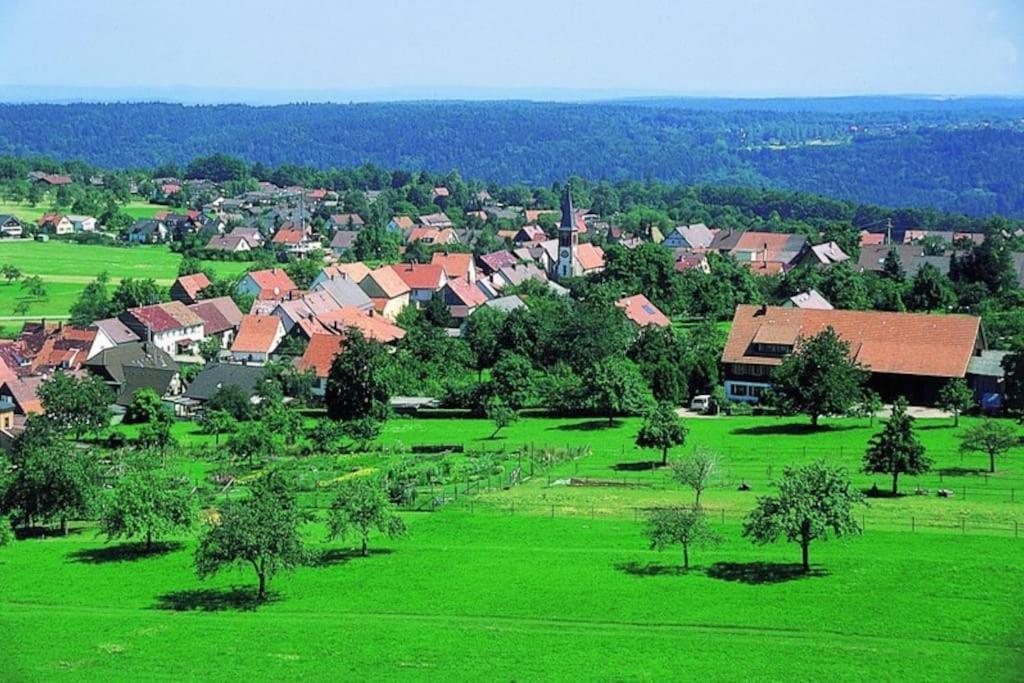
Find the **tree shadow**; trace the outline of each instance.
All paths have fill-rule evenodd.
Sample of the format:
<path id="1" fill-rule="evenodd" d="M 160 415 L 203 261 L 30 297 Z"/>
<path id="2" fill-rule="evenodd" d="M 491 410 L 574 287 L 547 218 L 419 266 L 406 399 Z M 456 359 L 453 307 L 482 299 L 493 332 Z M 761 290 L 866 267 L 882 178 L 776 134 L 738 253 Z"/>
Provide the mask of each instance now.
<path id="1" fill-rule="evenodd" d="M 153 544 L 148 549 L 144 543 L 125 543 L 113 546 L 79 549 L 67 554 L 67 558 L 74 562 L 96 564 L 119 562 L 127 562 L 162 556 L 180 550 L 184 545 L 179 542 L 162 542 Z"/>
<path id="2" fill-rule="evenodd" d="M 823 569 L 812 567 L 809 571 L 805 571 L 800 563 L 771 563 L 765 562 L 735 563 L 719 562 L 708 567 L 705 573 L 708 577 L 720 580 L 755 585 L 779 583 L 810 578 L 827 576 L 828 572 Z"/>
<path id="3" fill-rule="evenodd" d="M 873 487 L 871 488 L 862 488 L 861 491 L 866 498 L 891 499 L 897 499 L 905 497 L 906 494 L 902 493 L 894 493 L 889 489 L 881 489 Z"/>
<path id="4" fill-rule="evenodd" d="M 949 476 L 953 477 L 960 476 L 981 476 L 988 473 L 988 470 L 984 468 L 962 467 L 939 468 L 938 473 L 943 476 Z"/>
<path id="5" fill-rule="evenodd" d="M 686 569 L 680 565 L 665 565 L 657 563 L 640 563 L 635 561 L 615 563 L 615 569 L 623 573 L 636 577 L 679 576 L 683 576 L 693 573 L 694 569 Z"/>
<path id="6" fill-rule="evenodd" d="M 859 428 L 853 425 L 820 425 L 816 427 L 808 423 L 784 423 L 782 424 L 764 424 L 732 429 L 730 433 L 736 435 L 750 435 L 754 436 L 771 435 L 806 435 L 845 431 Z"/>
<path id="7" fill-rule="evenodd" d="M 306 565 L 313 567 L 324 567 L 338 565 L 342 565 L 354 560 L 370 559 L 376 556 L 384 556 L 392 554 L 393 550 L 385 548 L 370 548 L 367 556 L 363 556 L 359 549 L 336 548 L 323 551 L 314 554 L 306 560 Z"/>
<path id="8" fill-rule="evenodd" d="M 547 428 L 548 431 L 552 430 L 565 431 L 592 431 L 609 429 L 613 429 L 621 424 L 619 420 L 614 420 L 611 426 L 606 418 L 604 419 L 588 420 L 581 422 L 552 426 Z"/>
<path id="9" fill-rule="evenodd" d="M 19 527 L 14 529 L 15 539 L 20 540 L 55 538 L 61 538 L 73 536 L 83 533 L 84 528 L 69 528 L 66 535 L 61 532 L 59 528 L 49 527 L 31 526 L 33 527 Z"/>
<path id="10" fill-rule="evenodd" d="M 633 472 L 640 471 L 648 471 L 663 467 L 661 460 L 655 461 L 642 461 L 619 463 L 612 465 L 611 469 L 617 471 Z"/>
<path id="11" fill-rule="evenodd" d="M 156 605 L 152 609 L 171 611 L 196 611 L 207 612 L 230 611 L 253 611 L 259 608 L 278 601 L 280 599 L 276 592 L 270 590 L 264 599 L 260 599 L 254 586 L 234 586 L 228 589 L 205 588 L 171 592 L 158 596 Z"/>

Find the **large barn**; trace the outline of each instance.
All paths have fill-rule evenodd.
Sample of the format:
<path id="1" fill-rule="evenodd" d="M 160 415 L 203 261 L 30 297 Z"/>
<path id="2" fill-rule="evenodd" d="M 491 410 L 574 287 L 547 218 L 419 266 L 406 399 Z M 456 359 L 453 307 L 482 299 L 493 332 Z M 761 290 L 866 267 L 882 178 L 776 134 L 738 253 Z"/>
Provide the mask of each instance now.
<path id="1" fill-rule="evenodd" d="M 870 371 L 869 385 L 887 401 L 902 395 L 914 404 L 925 405 L 935 404 L 940 387 L 952 378 L 965 378 L 973 359 L 981 356 L 985 344 L 979 317 L 961 315 L 942 315 L 865 311 L 823 310 L 745 305 L 737 307 L 722 358 L 725 374 L 725 390 L 728 397 L 737 401 L 756 402 L 771 385 L 771 372 L 796 345 L 799 339 L 812 337 L 831 326 L 842 339 L 849 343 L 851 356 Z"/>

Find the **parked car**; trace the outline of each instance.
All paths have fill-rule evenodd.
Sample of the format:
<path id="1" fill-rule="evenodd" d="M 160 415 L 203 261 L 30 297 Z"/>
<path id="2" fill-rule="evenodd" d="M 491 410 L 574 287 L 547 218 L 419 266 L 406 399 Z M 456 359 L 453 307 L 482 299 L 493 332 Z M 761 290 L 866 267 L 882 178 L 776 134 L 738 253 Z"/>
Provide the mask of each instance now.
<path id="1" fill-rule="evenodd" d="M 695 412 L 706 413 L 711 410 L 713 403 L 711 395 L 704 394 L 695 396 L 691 401 L 690 406 L 690 410 Z"/>

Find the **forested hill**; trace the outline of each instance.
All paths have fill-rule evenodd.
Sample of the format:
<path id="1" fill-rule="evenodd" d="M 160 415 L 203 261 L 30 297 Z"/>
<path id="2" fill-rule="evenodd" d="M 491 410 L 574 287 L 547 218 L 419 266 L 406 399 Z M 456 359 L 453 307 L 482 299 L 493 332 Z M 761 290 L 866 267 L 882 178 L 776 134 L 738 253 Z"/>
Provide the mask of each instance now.
<path id="1" fill-rule="evenodd" d="M 220 151 L 254 162 L 339 167 L 370 162 L 388 168 L 423 169 L 442 172 L 457 168 L 465 177 L 507 183 L 543 184 L 572 175 L 613 180 L 652 179 L 690 183 L 722 183 L 806 190 L 846 199 L 889 206 L 932 207 L 982 216 L 994 212 L 1024 217 L 1024 102 L 1008 100 L 958 100 L 947 103 L 924 100 L 865 100 L 858 110 L 856 98 L 831 101 L 772 100 L 760 105 L 732 100 L 648 100 L 582 104 L 513 102 L 442 102 L 355 104 L 302 104 L 270 107 L 149 104 L 0 105 L 0 155 L 41 155 L 61 159 L 80 159 L 104 167 L 157 166 L 165 162 L 185 163 L 198 156 Z"/>

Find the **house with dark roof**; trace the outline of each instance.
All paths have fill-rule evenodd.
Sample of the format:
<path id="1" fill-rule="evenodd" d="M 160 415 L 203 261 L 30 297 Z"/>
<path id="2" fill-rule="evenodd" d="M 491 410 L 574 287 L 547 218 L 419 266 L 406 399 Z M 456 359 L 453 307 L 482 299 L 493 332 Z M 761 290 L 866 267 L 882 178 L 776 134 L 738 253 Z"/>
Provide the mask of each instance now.
<path id="1" fill-rule="evenodd" d="M 0 238 L 19 238 L 23 236 L 23 226 L 16 216 L 9 214 L 0 214 Z"/>
<path id="2" fill-rule="evenodd" d="M 330 250 L 337 256 L 341 256 L 349 252 L 353 247 L 358 236 L 358 232 L 350 230 L 339 230 L 334 233 L 329 246 Z"/>
<path id="3" fill-rule="evenodd" d="M 205 249 L 213 251 L 238 252 L 243 252 L 251 250 L 251 245 L 244 237 L 230 235 L 215 235 L 210 238 L 205 247 Z"/>
<path id="4" fill-rule="evenodd" d="M 903 395 L 913 404 L 933 405 L 941 388 L 949 379 L 966 377 L 972 358 L 979 356 L 986 346 L 979 318 L 971 316 L 864 311 L 829 310 L 742 305 L 737 307 L 722 356 L 726 394 L 731 400 L 755 402 L 771 387 L 771 373 L 800 343 L 830 327 L 849 345 L 851 358 L 866 367 L 870 374 L 869 385 L 887 401 Z"/>
<path id="5" fill-rule="evenodd" d="M 182 387 L 178 364 L 172 356 L 152 342 L 144 341 L 124 343 L 104 350 L 88 360 L 84 367 L 104 380 L 111 388 L 116 396 L 115 405 L 128 406 L 135 392 L 143 388 L 150 388 L 163 398 L 180 394 Z"/>
<path id="6" fill-rule="evenodd" d="M 885 263 L 890 253 L 895 252 L 898 256 L 903 270 L 907 277 L 913 278 L 926 263 L 931 265 L 944 274 L 948 274 L 950 269 L 950 255 L 927 255 L 924 245 L 886 245 L 881 245 L 862 246 L 857 263 L 858 270 L 879 273 L 884 272 Z"/>
<path id="7" fill-rule="evenodd" d="M 518 258 L 509 250 L 504 249 L 482 255 L 478 257 L 483 271 L 487 276 L 495 273 L 504 267 L 514 265 L 519 262 Z"/>
<path id="8" fill-rule="evenodd" d="M 141 219 L 134 222 L 125 234 L 126 241 L 144 244 L 150 244 L 166 242 L 169 236 L 169 231 L 167 227 L 163 222 L 152 219 Z"/>
<path id="9" fill-rule="evenodd" d="M 357 283 L 346 277 L 337 276 L 324 279 L 314 285 L 311 289 L 312 293 L 321 292 L 326 293 L 336 302 L 339 307 L 350 306 L 366 311 L 373 311 L 373 303 L 370 298 Z"/>
<path id="10" fill-rule="evenodd" d="M 265 370 L 262 366 L 221 363 L 208 363 L 192 381 L 185 392 L 175 404 L 175 413 L 182 417 L 193 417 L 202 413 L 203 405 L 212 398 L 221 389 L 231 386 L 239 388 L 245 396 L 249 397 L 252 404 L 257 402 L 265 376 Z"/>
<path id="11" fill-rule="evenodd" d="M 347 231 L 356 232 L 364 227 L 365 223 L 363 219 L 359 214 L 353 213 L 344 213 L 340 214 L 332 214 L 325 223 L 325 229 L 332 231 Z"/>

